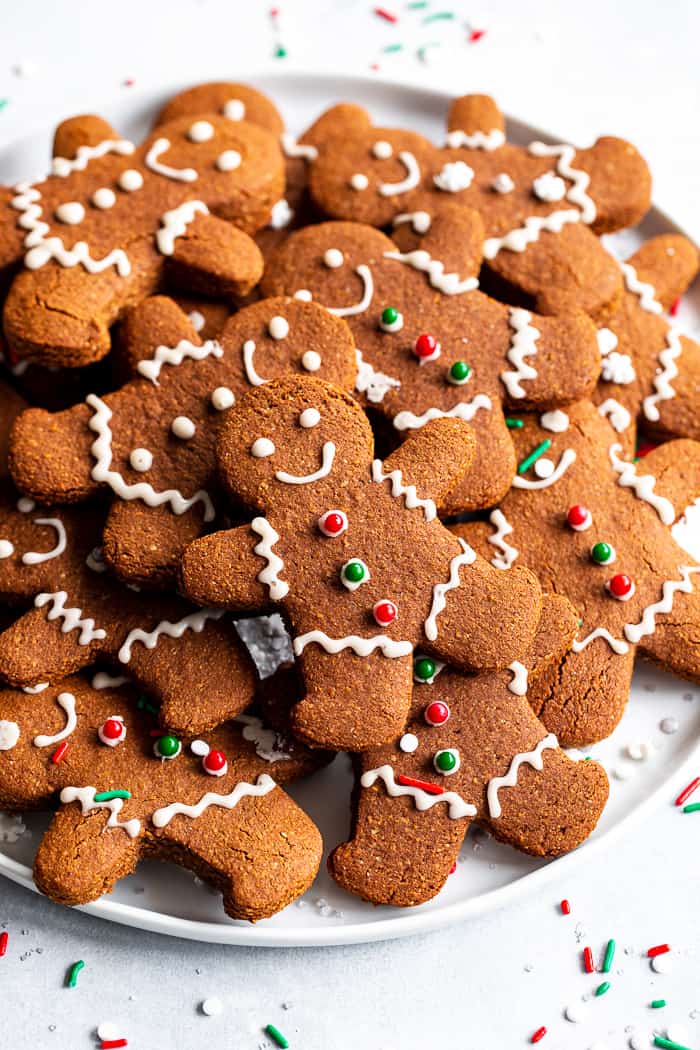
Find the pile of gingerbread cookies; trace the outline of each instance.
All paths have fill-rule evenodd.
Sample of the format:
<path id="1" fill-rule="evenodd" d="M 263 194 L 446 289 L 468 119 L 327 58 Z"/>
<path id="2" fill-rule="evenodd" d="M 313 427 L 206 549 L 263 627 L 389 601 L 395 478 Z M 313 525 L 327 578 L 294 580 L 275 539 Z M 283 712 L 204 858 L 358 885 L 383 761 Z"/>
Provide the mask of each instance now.
<path id="1" fill-rule="evenodd" d="M 376 904 L 415 905 L 432 898 L 447 880 L 472 821 L 518 850 L 553 857 L 579 846 L 593 830 L 608 797 L 602 766 L 567 751 L 608 737 L 623 714 L 636 656 L 700 682 L 700 567 L 675 541 L 672 528 L 700 492 L 700 347 L 680 332 L 668 312 L 698 271 L 698 251 L 681 235 L 656 236 L 624 262 L 614 257 L 599 236 L 638 223 L 650 205 L 649 169 L 632 144 L 603 137 L 591 147 L 508 143 L 503 116 L 489 97 L 470 95 L 454 101 L 440 145 L 408 129 L 377 127 L 357 104 L 336 104 L 295 140 L 270 100 L 247 85 L 217 82 L 182 92 L 165 104 L 146 140 L 134 145 L 96 115 L 70 118 L 56 130 L 49 175 L 0 190 L 3 369 L 0 394 L 0 807 L 55 810 L 35 858 L 35 884 L 52 899 L 71 905 L 96 899 L 149 856 L 182 865 L 219 889 L 229 916 L 253 920 L 271 915 L 304 893 L 315 878 L 326 845 L 331 876 L 346 890 Z M 351 841 L 326 842 L 284 786 L 329 764 L 338 752 L 352 752 L 356 774 Z M 244 638 L 258 637 L 278 652 L 285 641 L 270 614 L 280 614 L 294 655 L 263 678 Z"/>

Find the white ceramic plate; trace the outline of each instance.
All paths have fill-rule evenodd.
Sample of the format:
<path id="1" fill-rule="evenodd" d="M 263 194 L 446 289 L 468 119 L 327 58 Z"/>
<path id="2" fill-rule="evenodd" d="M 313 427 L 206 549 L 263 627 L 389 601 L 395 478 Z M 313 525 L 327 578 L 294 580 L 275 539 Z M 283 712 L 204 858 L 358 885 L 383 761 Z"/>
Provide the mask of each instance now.
<path id="1" fill-rule="evenodd" d="M 611 798 L 595 833 L 582 848 L 554 862 L 537 861 L 498 844 L 480 831 L 472 831 L 464 844 L 458 868 L 436 900 L 414 909 L 375 908 L 344 893 L 329 879 L 324 864 L 313 888 L 302 899 L 277 916 L 254 925 L 230 921 L 223 912 L 218 896 L 174 866 L 165 874 L 161 865 L 146 862 L 107 897 L 82 909 L 88 913 L 145 930 L 210 942 L 272 946 L 330 945 L 392 938 L 436 928 L 493 909 L 522 895 L 536 892 L 552 874 L 595 862 L 617 836 L 664 804 L 670 805 L 680 787 L 700 770 L 700 706 L 697 688 L 647 667 L 636 672 L 627 712 L 612 738 L 590 750 L 611 772 Z M 367 106 L 379 124 L 409 126 L 436 140 L 442 139 L 448 94 L 359 77 L 290 74 L 246 78 L 276 99 L 291 130 L 301 132 L 326 106 L 348 98 Z M 339 756 L 331 767 L 290 790 L 319 826 L 329 849 L 348 837 L 351 781 L 347 757 Z M 47 818 L 37 816 L 26 817 L 26 832 L 16 837 L 24 824 L 0 813 L 0 873 L 31 890 L 35 889 L 31 877 L 32 856 Z M 47 169 L 51 129 L 16 143 L 0 152 L 0 183 L 13 182 Z M 163 91 L 102 106 L 98 110 L 129 138 L 141 137 L 161 103 L 183 85 L 173 85 Z M 637 230 L 611 239 L 625 256 L 646 237 L 679 229 L 655 207 Z M 679 538 L 700 558 L 700 508 L 693 509 Z M 685 297 L 679 320 L 689 328 L 700 322 L 700 286 Z M 522 142 L 552 137 L 521 122 L 509 121 L 509 138 Z M 627 745 L 645 741 L 650 747 L 649 758 L 636 762 L 623 758 Z M 678 731 L 669 735 L 659 729 L 662 719 L 677 719 Z M 616 779 L 615 771 L 628 779 Z"/>

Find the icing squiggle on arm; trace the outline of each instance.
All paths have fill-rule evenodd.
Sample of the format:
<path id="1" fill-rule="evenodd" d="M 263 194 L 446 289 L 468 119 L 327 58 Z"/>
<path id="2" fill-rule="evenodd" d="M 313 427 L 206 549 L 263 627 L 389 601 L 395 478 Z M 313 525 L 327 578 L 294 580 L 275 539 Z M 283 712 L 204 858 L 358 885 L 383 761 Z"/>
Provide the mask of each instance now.
<path id="1" fill-rule="evenodd" d="M 351 635 L 336 639 L 332 638 L 322 631 L 318 630 L 313 630 L 296 637 L 293 641 L 293 650 L 295 655 L 299 656 L 309 644 L 315 643 L 321 646 L 327 652 L 334 655 L 349 647 L 357 656 L 366 657 L 379 648 L 382 655 L 388 658 L 399 658 L 411 655 L 414 646 L 408 641 L 397 641 L 385 635 L 377 635 L 367 638 L 356 635 Z"/>
<path id="2" fill-rule="evenodd" d="M 630 425 L 632 420 L 630 413 L 620 402 L 612 398 L 608 398 L 598 406 L 598 411 L 600 415 L 607 418 L 615 431 L 620 433 L 627 429 Z"/>
<path id="3" fill-rule="evenodd" d="M 255 554 L 266 559 L 268 563 L 264 569 L 258 574 L 257 579 L 269 588 L 270 598 L 274 601 L 279 601 L 286 596 L 289 590 L 288 582 L 280 580 L 279 574 L 284 568 L 284 562 L 273 550 L 274 544 L 279 541 L 280 536 L 265 517 L 255 517 L 251 523 L 251 529 L 261 537 L 260 541 L 253 549 Z"/>
<path id="4" fill-rule="evenodd" d="M 491 564 L 498 569 L 505 570 L 509 569 L 518 557 L 519 550 L 506 541 L 505 537 L 513 532 L 513 527 L 500 509 L 496 509 L 490 513 L 490 521 L 496 528 L 496 532 L 487 537 L 488 542 L 498 548 L 499 553 L 494 555 L 491 559 Z"/>
<path id="5" fill-rule="evenodd" d="M 65 713 L 66 717 L 65 727 L 58 733 L 54 735 L 39 735 L 35 736 L 33 742 L 36 747 L 42 748 L 57 744 L 71 735 L 77 726 L 77 717 L 75 708 L 76 700 L 74 695 L 68 692 L 64 692 L 57 696 L 56 701 Z"/>
<path id="6" fill-rule="evenodd" d="M 661 370 L 656 373 L 653 380 L 655 393 L 644 398 L 643 403 L 643 412 L 648 421 L 657 422 L 660 417 L 658 402 L 672 399 L 676 396 L 676 392 L 670 382 L 679 375 L 675 362 L 682 352 L 682 347 L 678 330 L 673 327 L 669 327 L 666 334 L 666 346 L 658 355 L 658 360 Z"/>
<path id="7" fill-rule="evenodd" d="M 383 464 L 381 460 L 375 459 L 372 465 L 372 480 L 376 483 L 381 483 L 386 480 L 390 480 L 391 494 L 394 498 L 404 497 L 406 510 L 420 508 L 427 523 L 433 520 L 437 517 L 436 505 L 432 499 L 423 499 L 418 497 L 416 487 L 412 485 L 404 485 L 401 470 L 397 468 L 389 473 L 383 473 Z"/>
<path id="8" fill-rule="evenodd" d="M 220 620 L 225 614 L 225 609 L 202 609 L 185 617 L 178 622 L 162 621 L 156 628 L 149 632 L 139 628 L 130 631 L 118 654 L 119 662 L 126 664 L 130 662 L 132 646 L 137 643 L 144 645 L 147 649 L 151 650 L 155 648 L 160 637 L 164 636 L 174 639 L 179 639 L 188 629 L 200 634 L 208 620 Z"/>
<path id="9" fill-rule="evenodd" d="M 61 629 L 62 633 L 69 633 L 76 629 L 80 629 L 78 644 L 85 646 L 96 640 L 106 639 L 106 632 L 102 629 L 96 629 L 94 618 L 82 618 L 82 610 L 78 608 L 67 608 L 65 604 L 68 597 L 66 590 L 52 593 L 41 593 L 34 598 L 34 607 L 41 608 L 48 604 L 52 605 L 46 617 L 49 622 L 58 619 L 64 620 Z"/>
<path id="10" fill-rule="evenodd" d="M 378 779 L 383 782 L 388 795 L 392 798 L 406 796 L 413 798 L 416 809 L 423 811 L 430 809 L 435 805 L 442 803 L 448 805 L 448 815 L 450 819 L 458 819 L 476 815 L 476 807 L 464 800 L 456 791 L 442 791 L 437 794 L 431 794 L 417 786 L 400 784 L 396 782 L 394 769 L 391 765 L 386 764 L 375 769 L 365 772 L 362 776 L 360 782 L 363 788 L 370 788 Z"/>
<path id="11" fill-rule="evenodd" d="M 633 265 L 627 262 L 619 264 L 622 271 L 627 290 L 638 297 L 640 309 L 659 315 L 664 311 L 662 305 L 656 298 L 656 290 L 652 284 L 640 281 Z"/>
<path id="12" fill-rule="evenodd" d="M 176 208 L 164 213 L 160 219 L 162 227 L 156 234 L 156 240 L 159 251 L 164 255 L 173 255 L 175 240 L 185 235 L 188 225 L 193 222 L 197 214 L 209 214 L 209 210 L 203 202 L 196 200 L 185 202 Z"/>
<path id="13" fill-rule="evenodd" d="M 579 653 L 585 649 L 591 642 L 598 638 L 605 640 L 613 651 L 618 655 L 624 655 L 629 651 L 629 647 L 625 641 L 614 638 L 606 628 L 602 627 L 597 627 L 581 640 L 575 639 L 572 644 L 572 652 Z"/>
<path id="14" fill-rule="evenodd" d="M 442 261 L 433 259 L 428 251 L 419 249 L 405 253 L 390 251 L 384 252 L 384 257 L 398 261 L 417 270 L 428 274 L 430 284 L 444 294 L 451 295 L 461 294 L 478 288 L 479 284 L 478 279 L 472 276 L 460 281 L 458 274 L 454 273 L 445 273 L 445 266 Z"/>
<path id="15" fill-rule="evenodd" d="M 619 475 L 618 482 L 619 486 L 632 488 L 636 497 L 648 503 L 655 509 L 661 520 L 665 525 L 672 525 L 676 515 L 672 503 L 665 497 L 659 495 L 654 492 L 656 478 L 650 474 L 637 476 L 635 464 L 621 459 L 618 454 L 622 449 L 621 444 L 612 444 L 609 450 L 609 457 L 614 471 Z"/>
<path id="16" fill-rule="evenodd" d="M 506 387 L 511 398 L 522 398 L 526 396 L 526 392 L 522 386 L 520 381 L 524 379 L 536 379 L 538 374 L 535 368 L 525 362 L 525 357 L 536 355 L 537 351 L 537 341 L 541 332 L 529 323 L 533 317 L 529 311 L 518 308 L 511 308 L 509 312 L 509 323 L 514 333 L 511 339 L 511 344 L 506 356 L 509 362 L 515 366 L 516 371 L 502 372 L 500 378 Z"/>
<path id="17" fill-rule="evenodd" d="M 492 409 L 492 402 L 489 396 L 481 393 L 476 395 L 469 401 L 462 401 L 449 410 L 444 410 L 434 407 L 429 408 L 419 416 L 407 410 L 400 411 L 393 419 L 393 425 L 397 430 L 418 429 L 435 418 L 458 418 L 468 422 L 472 420 L 480 408 L 488 411 Z"/>
<path id="18" fill-rule="evenodd" d="M 662 598 L 658 601 L 649 605 L 643 610 L 641 620 L 636 624 L 625 624 L 624 633 L 628 640 L 635 644 L 645 637 L 654 633 L 656 628 L 656 614 L 669 614 L 673 608 L 674 595 L 678 592 L 683 593 L 689 593 L 693 591 L 693 584 L 690 578 L 691 575 L 700 572 L 700 566 L 681 566 L 678 570 L 681 576 L 681 580 L 668 580 L 664 582 L 662 589 Z"/>
<path id="19" fill-rule="evenodd" d="M 217 358 L 223 357 L 223 349 L 216 340 L 208 340 L 198 346 L 183 338 L 174 348 L 163 345 L 157 347 L 150 359 L 140 361 L 137 366 L 137 371 L 158 387 L 158 378 L 164 364 L 178 366 L 186 359 L 191 359 L 195 361 L 202 361 L 211 355 Z"/>
<path id="20" fill-rule="evenodd" d="M 497 819 L 501 816 L 502 810 L 498 796 L 499 790 L 505 787 L 516 787 L 520 766 L 526 763 L 538 771 L 542 771 L 544 762 L 543 757 L 543 751 L 547 749 L 558 749 L 558 740 L 554 734 L 548 734 L 534 749 L 528 752 L 516 754 L 512 760 L 506 776 L 492 778 L 489 782 L 487 788 L 487 799 L 489 814 L 492 819 Z"/>
<path id="21" fill-rule="evenodd" d="M 211 806 L 231 810 L 245 797 L 263 797 L 272 791 L 276 787 L 276 783 L 268 774 L 264 773 L 258 776 L 255 785 L 244 781 L 239 782 L 228 795 L 223 795 L 212 792 L 206 793 L 195 806 L 177 802 L 155 810 L 151 818 L 154 827 L 159 828 L 165 828 L 176 815 L 183 815 L 196 820 Z"/>
<path id="22" fill-rule="evenodd" d="M 446 603 L 446 593 L 460 586 L 460 569 L 462 565 L 470 565 L 475 561 L 477 556 L 475 552 L 463 539 L 458 537 L 458 542 L 463 552 L 454 556 L 450 563 L 450 575 L 447 583 L 438 583 L 433 586 L 433 595 L 430 613 L 424 623 L 424 632 L 429 641 L 435 641 L 438 635 L 437 618 L 444 610 Z"/>

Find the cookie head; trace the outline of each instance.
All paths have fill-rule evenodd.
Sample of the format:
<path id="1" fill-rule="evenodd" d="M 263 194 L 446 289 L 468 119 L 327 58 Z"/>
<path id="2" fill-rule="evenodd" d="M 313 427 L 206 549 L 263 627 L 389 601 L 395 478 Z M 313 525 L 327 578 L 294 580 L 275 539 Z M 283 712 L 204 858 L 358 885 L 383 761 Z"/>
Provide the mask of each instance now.
<path id="1" fill-rule="evenodd" d="M 217 114 L 237 123 L 244 121 L 265 128 L 276 136 L 280 135 L 284 129 L 283 121 L 273 102 L 263 94 L 249 85 L 233 82 L 211 82 L 196 85 L 175 95 L 161 110 L 155 123 L 156 127 L 184 116 L 197 116 L 203 114 Z"/>
<path id="2" fill-rule="evenodd" d="M 343 493 L 352 474 L 364 468 L 369 469 L 373 451 L 373 440 L 369 423 L 358 405 L 351 397 L 321 380 L 291 377 L 275 380 L 248 393 L 240 402 L 238 411 L 226 424 L 219 442 L 218 453 L 221 475 L 232 493 L 250 506 L 264 509 L 280 504 L 291 506 L 300 503 L 307 507 L 311 495 Z"/>

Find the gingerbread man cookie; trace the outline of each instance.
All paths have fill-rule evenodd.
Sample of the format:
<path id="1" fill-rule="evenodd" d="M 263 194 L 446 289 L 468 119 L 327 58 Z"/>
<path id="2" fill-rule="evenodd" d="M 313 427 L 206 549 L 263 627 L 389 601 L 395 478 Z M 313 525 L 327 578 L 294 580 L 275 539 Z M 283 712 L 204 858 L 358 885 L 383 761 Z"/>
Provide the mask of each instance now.
<path id="1" fill-rule="evenodd" d="M 382 233 L 363 224 L 326 222 L 294 233 L 268 261 L 262 284 L 264 294 L 297 294 L 321 303 L 350 324 L 357 348 L 358 366 L 356 388 L 367 404 L 391 421 L 396 438 L 415 432 L 432 419 L 450 415 L 471 422 L 478 440 L 475 466 L 449 496 L 443 509 L 450 513 L 492 505 L 505 495 L 515 471 L 515 456 L 504 413 L 537 405 L 548 409 L 592 393 L 601 367 L 594 324 L 580 310 L 558 318 L 544 317 L 500 303 L 478 290 L 478 275 L 482 255 L 483 227 L 478 214 L 452 202 L 444 202 L 434 217 L 424 210 L 404 216 L 403 230 L 410 231 L 411 243 L 398 246 Z"/>
<path id="2" fill-rule="evenodd" d="M 0 379 L 0 479 L 6 478 L 8 474 L 8 461 L 10 434 L 15 420 L 26 407 L 26 403 L 20 395 L 8 384 Z"/>
<path id="3" fill-rule="evenodd" d="M 545 597 L 538 632 L 530 649 L 506 671 L 468 676 L 422 655 L 414 663 L 416 685 L 410 719 L 402 735 L 394 742 L 356 756 L 359 780 L 351 841 L 337 848 L 330 857 L 329 870 L 339 885 L 373 903 L 409 906 L 424 903 L 440 891 L 454 865 L 471 821 L 477 821 L 498 839 L 535 856 L 558 856 L 575 848 L 593 831 L 608 796 L 606 772 L 595 762 L 574 762 L 561 751 L 555 735 L 546 731 L 529 704 L 555 680 L 558 663 L 576 631 L 576 619 L 567 600 L 554 596 Z"/>
<path id="4" fill-rule="evenodd" d="M 60 805 L 35 854 L 34 876 L 37 887 L 54 901 L 73 906 L 97 899 L 147 857 L 173 862 L 194 872 L 222 893 L 224 909 L 233 918 L 254 921 L 279 911 L 311 886 L 320 862 L 322 846 L 318 829 L 279 786 L 314 771 L 328 759 L 323 753 L 313 753 L 290 739 L 276 761 L 264 754 L 266 738 L 277 736 L 254 717 L 243 724 L 230 722 L 186 746 L 172 735 L 153 736 L 151 715 L 134 705 L 135 693 L 129 688 L 96 688 L 77 676 L 48 687 L 39 697 L 7 689 L 0 691 L 0 805 L 15 810 Z"/>
<path id="5" fill-rule="evenodd" d="M 222 479 L 234 497 L 258 513 L 250 525 L 200 538 L 185 551 L 182 571 L 184 592 L 197 603 L 251 612 L 277 608 L 287 616 L 307 693 L 292 713 L 294 731 L 315 745 L 356 751 L 382 742 L 399 733 L 408 712 L 412 689 L 412 655 L 415 645 L 467 669 L 505 666 L 529 645 L 539 616 L 540 592 L 534 577 L 528 572 L 506 578 L 479 560 L 469 546 L 452 537 L 437 518 L 436 508 L 467 467 L 474 448 L 470 429 L 457 419 L 436 419 L 414 434 L 385 461 L 373 459 L 373 436 L 363 411 L 352 398 L 320 380 L 291 377 L 276 380 L 247 394 L 221 433 L 218 452 Z"/>
<path id="6" fill-rule="evenodd" d="M 190 321 L 171 300 L 153 296 L 127 315 L 122 332 L 125 356 L 138 377 L 111 395 L 89 395 L 85 402 L 57 415 L 32 409 L 19 418 L 12 435 L 12 475 L 23 492 L 43 502 L 76 502 L 107 488 L 114 498 L 105 528 L 104 557 L 124 581 L 162 585 L 172 583 L 185 545 L 213 525 L 218 497 L 215 456 L 216 435 L 227 418 L 236 414 L 238 401 L 245 391 L 289 371 L 317 374 L 347 389 L 354 381 L 354 343 L 346 324 L 317 305 L 288 298 L 265 299 L 231 316 L 217 340 L 201 340 Z"/>
<path id="7" fill-rule="evenodd" d="M 0 503 L 0 596 L 5 602 L 22 607 L 34 606 L 0 635 L 0 676 L 13 685 L 35 689 L 104 658 L 160 701 L 162 724 L 185 735 L 201 732 L 239 713 L 250 703 L 256 682 L 255 668 L 232 623 L 227 622 L 219 609 L 194 609 L 180 598 L 144 594 L 118 584 L 106 567 L 99 547 L 104 513 L 96 508 L 37 507 L 32 500 L 13 494 L 6 485 Z"/>
<path id="8" fill-rule="evenodd" d="M 544 590 L 567 596 L 580 616 L 579 632 L 550 692 L 540 698 L 535 712 L 565 746 L 585 744 L 609 736 L 622 715 L 628 696 L 635 652 L 684 677 L 700 682 L 700 649 L 697 643 L 700 620 L 699 566 L 675 541 L 670 527 L 700 493 L 700 443 L 682 439 L 662 445 L 637 463 L 626 458 L 617 433 L 591 402 L 582 402 L 565 410 L 527 419 L 515 435 L 521 461 L 511 492 L 486 524 L 472 523 L 453 527 L 456 535 L 475 545 L 500 570 L 523 563 L 536 572 Z"/>
<path id="9" fill-rule="evenodd" d="M 106 122 L 95 116 L 76 117 L 61 124 L 56 132 L 52 173 L 44 179 L 0 192 L 0 271 L 8 272 L 24 259 L 24 268 L 13 281 L 4 308 L 4 330 L 11 348 L 22 358 L 52 365 L 80 366 L 103 357 L 110 349 L 109 326 L 158 286 L 164 276 L 190 291 L 228 298 L 248 293 L 263 271 L 260 251 L 248 235 L 264 225 L 284 186 L 283 157 L 273 135 L 256 125 L 213 114 L 199 121 L 185 116 L 159 126 L 139 147 L 122 138 Z"/>

